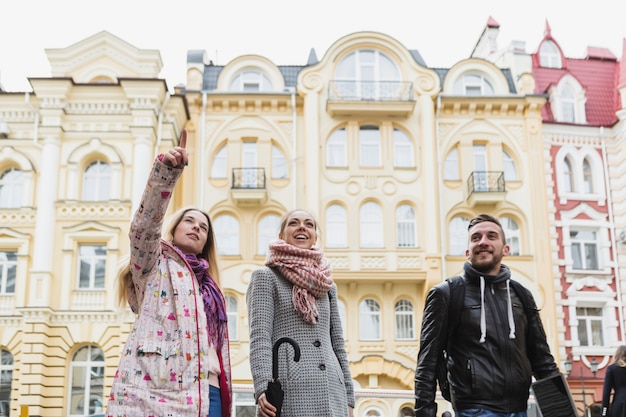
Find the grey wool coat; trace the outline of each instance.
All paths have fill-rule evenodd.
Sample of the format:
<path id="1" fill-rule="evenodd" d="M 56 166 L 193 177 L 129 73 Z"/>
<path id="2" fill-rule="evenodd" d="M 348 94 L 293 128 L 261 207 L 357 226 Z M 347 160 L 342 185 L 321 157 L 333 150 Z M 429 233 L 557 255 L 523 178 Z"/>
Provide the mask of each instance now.
<path id="1" fill-rule="evenodd" d="M 250 333 L 250 363 L 256 399 L 264 392 L 272 378 L 272 346 L 279 338 L 287 336 L 296 340 L 301 350 L 300 362 L 294 362 L 294 351 L 289 343 L 281 344 L 278 357 L 279 367 L 278 377 L 285 392 L 282 417 L 323 417 L 348 416 L 348 406 L 354 407 L 355 402 L 352 382 L 337 302 L 337 289 L 335 284 L 328 294 L 317 299 L 319 315 L 317 324 L 307 323 L 295 309 L 292 300 L 292 292 L 293 284 L 281 275 L 277 270 L 266 267 L 253 272 L 246 296 Z"/>

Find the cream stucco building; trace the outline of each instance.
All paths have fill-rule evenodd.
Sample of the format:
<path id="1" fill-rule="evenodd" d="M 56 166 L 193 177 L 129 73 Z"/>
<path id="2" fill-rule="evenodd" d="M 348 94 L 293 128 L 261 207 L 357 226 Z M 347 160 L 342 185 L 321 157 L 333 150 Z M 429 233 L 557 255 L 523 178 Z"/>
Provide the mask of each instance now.
<path id="1" fill-rule="evenodd" d="M 479 57 L 460 60 L 451 68 L 429 68 L 419 54 L 384 33 L 357 32 L 338 39 L 319 60 L 312 50 L 305 65 L 279 66 L 262 56 L 246 55 L 217 66 L 203 50 L 188 50 L 186 82 L 171 89 L 158 75 L 163 65 L 158 51 L 139 49 L 104 31 L 65 48 L 46 51 L 52 67 L 51 77 L 31 79 L 32 93 L 0 92 L 0 180 L 4 188 L 0 209 L 0 269 L 3 279 L 0 294 L 0 345 L 3 407 L 16 417 L 23 405 L 31 415 L 79 417 L 105 408 L 120 351 L 133 318 L 129 310 L 115 303 L 115 278 L 118 261 L 128 250 L 128 226 L 154 156 L 174 145 L 184 126 L 189 130 L 190 163 L 175 193 L 171 209 L 193 204 L 209 211 L 218 240 L 223 289 L 227 298 L 237 416 L 253 415 L 245 293 L 251 272 L 263 264 L 268 241 L 276 237 L 279 218 L 294 207 L 310 210 L 322 225 L 319 245 L 331 261 L 343 311 L 343 322 L 352 375 L 358 386 L 355 416 L 410 416 L 413 408 L 413 385 L 424 297 L 433 285 L 461 271 L 465 256 L 467 222 L 484 211 L 502 218 L 513 253 L 505 261 L 517 279 L 531 289 L 540 306 L 553 353 L 559 353 L 547 184 L 548 166 L 542 139 L 542 110 L 547 97 L 534 94 L 531 74 L 515 80 L 511 72 Z"/>

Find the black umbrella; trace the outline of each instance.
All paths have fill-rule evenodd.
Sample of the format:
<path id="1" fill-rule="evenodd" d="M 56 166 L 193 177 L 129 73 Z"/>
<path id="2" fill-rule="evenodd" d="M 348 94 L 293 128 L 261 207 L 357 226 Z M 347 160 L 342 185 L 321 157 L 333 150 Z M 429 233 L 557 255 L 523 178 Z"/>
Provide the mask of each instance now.
<path id="1" fill-rule="evenodd" d="M 286 342 L 292 345 L 294 349 L 294 361 L 298 362 L 300 358 L 300 348 L 297 342 L 293 338 L 287 337 L 282 337 L 275 342 L 273 346 L 273 360 L 272 367 L 273 373 L 272 375 L 273 381 L 269 382 L 267 390 L 265 392 L 267 400 L 277 408 L 276 417 L 280 417 L 284 396 L 284 392 L 280 382 L 278 379 L 278 349 L 282 343 Z"/>

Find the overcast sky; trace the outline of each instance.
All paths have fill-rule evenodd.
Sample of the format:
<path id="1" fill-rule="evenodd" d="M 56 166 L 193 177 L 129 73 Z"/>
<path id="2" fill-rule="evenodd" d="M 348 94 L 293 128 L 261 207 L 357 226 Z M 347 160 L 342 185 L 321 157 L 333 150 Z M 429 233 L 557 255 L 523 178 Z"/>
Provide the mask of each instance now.
<path id="1" fill-rule="evenodd" d="M 490 16 L 500 24 L 499 47 L 503 48 L 513 40 L 526 41 L 526 52 L 534 52 L 544 33 L 546 19 L 550 25 L 553 35 L 567 56 L 583 58 L 588 45 L 608 48 L 617 58 L 621 58 L 623 41 L 626 36 L 626 0 L 596 0 L 589 2 L 564 0 L 331 0 L 128 0 L 0 0 L 0 82 L 7 91 L 32 91 L 27 77 L 50 77 L 50 67 L 44 50 L 48 48 L 65 48 L 103 30 L 107 31 L 138 48 L 159 50 L 164 64 L 160 77 L 165 78 L 170 89 L 186 80 L 186 51 L 193 49 L 205 50 L 216 64 L 226 64 L 235 57 L 250 53 L 264 56 L 278 65 L 305 65 L 312 47 L 320 60 L 331 45 L 342 37 L 354 32 L 370 30 L 384 33 L 396 39 L 407 48 L 418 50 L 429 67 L 448 67 L 469 56 Z"/>

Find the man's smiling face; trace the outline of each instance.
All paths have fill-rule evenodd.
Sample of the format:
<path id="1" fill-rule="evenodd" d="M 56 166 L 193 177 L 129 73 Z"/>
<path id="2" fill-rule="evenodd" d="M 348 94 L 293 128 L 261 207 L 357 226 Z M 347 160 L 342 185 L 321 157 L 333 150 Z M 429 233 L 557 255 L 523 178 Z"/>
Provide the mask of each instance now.
<path id="1" fill-rule="evenodd" d="M 487 275 L 496 275 L 500 272 L 501 259 L 509 253 L 509 247 L 504 241 L 502 231 L 498 225 L 489 221 L 479 222 L 469 230 L 469 248 L 465 253 L 470 262 L 473 268 Z"/>

